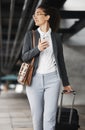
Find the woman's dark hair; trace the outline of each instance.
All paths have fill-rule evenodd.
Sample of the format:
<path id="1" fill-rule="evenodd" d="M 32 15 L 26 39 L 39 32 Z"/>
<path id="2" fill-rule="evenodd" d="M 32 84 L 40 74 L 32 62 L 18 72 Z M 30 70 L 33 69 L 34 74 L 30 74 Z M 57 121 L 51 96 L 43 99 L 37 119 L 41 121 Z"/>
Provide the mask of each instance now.
<path id="1" fill-rule="evenodd" d="M 50 15 L 50 17 L 49 21 L 48 21 L 53 32 L 56 32 L 58 30 L 60 22 L 60 15 L 58 9 L 53 7 L 50 7 L 46 5 L 41 4 L 43 5 L 38 6 L 38 8 L 40 8 L 44 11 L 46 15 Z"/>

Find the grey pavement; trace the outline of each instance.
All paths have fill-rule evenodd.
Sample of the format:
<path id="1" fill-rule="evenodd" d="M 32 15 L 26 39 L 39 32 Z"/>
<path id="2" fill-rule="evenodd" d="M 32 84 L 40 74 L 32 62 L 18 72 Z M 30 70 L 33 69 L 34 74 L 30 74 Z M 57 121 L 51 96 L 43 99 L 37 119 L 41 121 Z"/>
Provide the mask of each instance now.
<path id="1" fill-rule="evenodd" d="M 25 93 L 16 93 L 13 91 L 9 90 L 7 91 L 2 91 L 0 95 L 0 130 L 33 130 L 32 121 L 31 114 L 30 110 L 29 103 L 28 101 Z M 78 110 L 79 114 L 79 118 L 80 126 L 79 130 L 85 130 L 85 106 L 76 106 L 74 107 Z"/>

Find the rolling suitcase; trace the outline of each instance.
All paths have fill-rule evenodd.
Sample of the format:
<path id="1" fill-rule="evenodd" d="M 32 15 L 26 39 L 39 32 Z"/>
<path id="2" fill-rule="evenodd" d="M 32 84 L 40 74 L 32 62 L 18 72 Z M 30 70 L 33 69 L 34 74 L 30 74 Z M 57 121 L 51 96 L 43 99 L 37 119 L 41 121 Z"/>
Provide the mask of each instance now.
<path id="1" fill-rule="evenodd" d="M 64 91 L 60 94 L 63 94 L 61 96 L 60 107 L 59 107 L 57 112 L 56 123 L 55 130 L 78 130 L 79 126 L 79 118 L 78 111 L 77 110 L 73 108 L 75 97 L 76 93 L 77 92 L 73 91 L 70 93 L 74 95 L 73 96 L 72 107 L 70 108 L 66 108 L 62 107 L 63 96 L 65 92 Z"/>

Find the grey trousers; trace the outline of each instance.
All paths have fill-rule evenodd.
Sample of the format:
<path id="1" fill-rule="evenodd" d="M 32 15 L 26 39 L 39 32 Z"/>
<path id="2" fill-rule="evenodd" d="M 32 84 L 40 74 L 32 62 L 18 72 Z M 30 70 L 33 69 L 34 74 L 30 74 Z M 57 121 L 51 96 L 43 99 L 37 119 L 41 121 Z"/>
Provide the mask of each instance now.
<path id="1" fill-rule="evenodd" d="M 52 72 L 48 74 L 36 74 L 33 78 L 32 84 L 31 86 L 27 86 L 26 89 L 27 96 L 29 101 L 32 115 L 33 122 L 33 126 L 34 130 L 53 130 L 55 129 L 56 117 L 57 108 L 58 104 L 58 100 L 60 88 L 61 82 L 59 75 L 57 72 Z"/>

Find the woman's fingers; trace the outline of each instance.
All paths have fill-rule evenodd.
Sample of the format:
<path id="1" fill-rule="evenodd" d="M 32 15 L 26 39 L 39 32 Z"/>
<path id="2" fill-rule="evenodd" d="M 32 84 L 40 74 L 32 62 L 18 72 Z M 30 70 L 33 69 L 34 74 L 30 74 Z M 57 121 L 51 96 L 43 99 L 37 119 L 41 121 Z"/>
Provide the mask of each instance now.
<path id="1" fill-rule="evenodd" d="M 40 46 L 47 47 L 49 46 L 47 42 L 45 42 Z"/>
<path id="2" fill-rule="evenodd" d="M 42 41 L 39 39 L 38 49 L 41 51 L 42 51 L 48 47 L 49 45 L 47 41 L 40 42 Z"/>
<path id="3" fill-rule="evenodd" d="M 64 93 L 69 93 L 74 90 L 72 88 L 71 86 L 66 86 L 65 88 L 64 86 L 64 91 L 67 91 Z"/>

